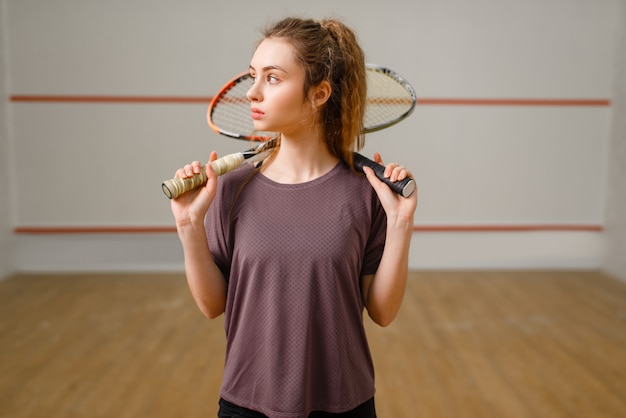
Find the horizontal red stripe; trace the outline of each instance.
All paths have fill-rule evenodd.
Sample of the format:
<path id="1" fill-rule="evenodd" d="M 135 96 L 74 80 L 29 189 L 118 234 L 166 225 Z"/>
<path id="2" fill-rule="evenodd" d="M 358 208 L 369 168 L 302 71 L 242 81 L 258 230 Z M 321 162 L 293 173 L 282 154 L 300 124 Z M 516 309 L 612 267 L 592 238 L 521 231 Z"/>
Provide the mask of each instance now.
<path id="1" fill-rule="evenodd" d="M 417 101 L 418 105 L 444 105 L 467 106 L 553 106 L 606 107 L 611 106 L 611 101 L 607 99 L 519 99 L 511 98 L 507 99 L 471 98 L 419 98 Z M 207 104 L 211 101 L 211 97 L 190 97 L 168 96 L 88 96 L 66 95 L 12 95 L 9 100 L 13 102 L 68 103 L 182 103 L 198 103 Z"/>
<path id="2" fill-rule="evenodd" d="M 604 228 L 600 225 L 576 225 L 554 224 L 539 224 L 535 225 L 419 225 L 414 227 L 414 232 L 512 232 L 535 231 L 578 231 L 601 232 Z"/>
<path id="3" fill-rule="evenodd" d="M 570 224 L 537 224 L 535 225 L 418 225 L 414 227 L 414 232 L 513 232 L 536 231 L 577 231 L 600 232 L 604 229 L 602 225 Z M 81 226 L 74 227 L 68 226 L 55 227 L 37 226 L 28 227 L 15 227 L 14 232 L 18 234 L 121 234 L 130 233 L 134 234 L 141 233 L 176 233 L 176 228 L 172 226 L 152 226 L 140 227 L 106 226 L 101 227 Z"/>
<path id="4" fill-rule="evenodd" d="M 452 98 L 424 98 L 416 100 L 418 105 L 448 105 L 471 106 L 583 106 L 594 106 L 607 107 L 611 105 L 611 101 L 606 99 L 474 99 Z"/>
<path id="5" fill-rule="evenodd" d="M 169 226 L 130 227 L 118 226 L 105 226 L 101 227 L 85 226 L 79 227 L 65 226 L 55 227 L 36 226 L 32 227 L 16 227 L 13 232 L 20 234 L 102 234 L 147 233 L 171 233 L 176 232 L 176 228 Z"/>
<path id="6" fill-rule="evenodd" d="M 207 104 L 211 101 L 211 97 L 187 97 L 165 96 L 73 96 L 61 95 L 55 96 L 33 95 L 14 95 L 9 97 L 11 102 L 38 102 L 79 103 L 200 103 Z"/>

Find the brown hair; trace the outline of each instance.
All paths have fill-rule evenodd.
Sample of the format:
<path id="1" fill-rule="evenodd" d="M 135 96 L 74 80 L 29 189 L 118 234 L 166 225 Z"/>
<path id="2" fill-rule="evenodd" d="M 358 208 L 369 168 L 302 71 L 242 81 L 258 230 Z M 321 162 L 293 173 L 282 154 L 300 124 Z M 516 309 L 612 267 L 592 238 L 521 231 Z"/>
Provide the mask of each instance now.
<path id="1" fill-rule="evenodd" d="M 291 44 L 295 52 L 296 59 L 302 66 L 305 72 L 304 94 L 306 98 L 311 89 L 326 80 L 330 85 L 332 90 L 330 97 L 321 110 L 321 119 L 325 140 L 330 151 L 352 167 L 352 151 L 360 149 L 364 144 L 363 122 L 366 96 L 366 79 L 364 54 L 353 31 L 339 20 L 333 19 L 318 20 L 289 17 L 278 22 L 266 29 L 263 34 L 265 38 L 279 38 Z"/>

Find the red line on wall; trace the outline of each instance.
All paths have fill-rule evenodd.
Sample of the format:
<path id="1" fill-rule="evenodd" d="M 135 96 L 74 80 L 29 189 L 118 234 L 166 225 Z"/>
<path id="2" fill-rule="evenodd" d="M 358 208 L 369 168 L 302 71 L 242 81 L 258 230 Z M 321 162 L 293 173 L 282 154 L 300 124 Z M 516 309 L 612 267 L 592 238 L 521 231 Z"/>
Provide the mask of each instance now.
<path id="1" fill-rule="evenodd" d="M 16 102 L 40 102 L 73 103 L 156 103 L 200 103 L 207 104 L 211 101 L 211 97 L 194 97 L 172 96 L 88 96 L 66 95 L 11 95 L 9 101 Z"/>
<path id="2" fill-rule="evenodd" d="M 569 224 L 536 224 L 534 225 L 419 225 L 414 227 L 414 232 L 514 232 L 537 231 L 576 231 L 599 232 L 604 230 L 603 225 Z"/>
<path id="3" fill-rule="evenodd" d="M 602 225 L 588 224 L 537 224 L 533 225 L 418 225 L 414 227 L 414 232 L 518 232 L 541 231 L 570 231 L 593 232 L 602 232 L 604 229 Z M 177 229 L 173 226 L 153 226 L 137 227 L 115 226 L 61 226 L 57 227 L 35 226 L 15 227 L 14 232 L 18 234 L 131 234 L 158 233 L 175 233 Z"/>
<path id="4" fill-rule="evenodd" d="M 490 99 L 486 98 L 482 99 L 454 98 L 423 98 L 418 100 L 418 105 L 446 105 L 469 106 L 553 106 L 558 107 L 562 106 L 601 107 L 607 107 L 611 105 L 611 101 L 606 99 L 516 99 L 512 98 L 506 99 Z"/>
<path id="5" fill-rule="evenodd" d="M 489 98 L 418 98 L 418 105 L 475 106 L 547 106 L 560 107 L 564 106 L 583 107 L 611 107 L 611 101 L 607 99 L 538 99 L 504 98 L 499 99 Z M 87 96 L 75 95 L 10 95 L 10 102 L 68 103 L 150 103 L 154 104 L 163 103 L 200 103 L 207 104 L 211 101 L 211 97 L 160 96 L 99 96 L 91 95 Z"/>
<path id="6" fill-rule="evenodd" d="M 176 228 L 172 226 L 149 226 L 145 227 L 123 226 L 65 226 L 52 227 L 40 226 L 34 226 L 30 227 L 15 227 L 14 232 L 18 234 L 124 234 L 129 233 L 133 234 L 138 233 L 171 233 L 176 232 Z"/>

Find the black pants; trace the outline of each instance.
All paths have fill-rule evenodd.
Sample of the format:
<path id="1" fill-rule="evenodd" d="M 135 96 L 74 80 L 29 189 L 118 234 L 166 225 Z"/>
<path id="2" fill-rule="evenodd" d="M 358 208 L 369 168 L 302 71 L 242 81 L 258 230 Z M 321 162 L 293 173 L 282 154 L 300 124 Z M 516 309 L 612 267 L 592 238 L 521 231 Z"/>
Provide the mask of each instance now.
<path id="1" fill-rule="evenodd" d="M 332 413 L 316 411 L 312 412 L 308 418 L 376 418 L 374 398 L 373 398 L 360 405 L 356 408 L 350 411 L 343 413 Z M 220 408 L 218 414 L 218 418 L 267 418 L 267 416 L 259 412 L 240 407 L 221 398 L 219 402 Z"/>

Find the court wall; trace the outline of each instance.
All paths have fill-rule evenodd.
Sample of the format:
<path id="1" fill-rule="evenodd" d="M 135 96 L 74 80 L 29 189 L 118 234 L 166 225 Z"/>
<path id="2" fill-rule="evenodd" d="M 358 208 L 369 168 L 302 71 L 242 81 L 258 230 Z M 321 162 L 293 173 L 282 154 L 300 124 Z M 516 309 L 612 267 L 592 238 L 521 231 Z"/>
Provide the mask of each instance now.
<path id="1" fill-rule="evenodd" d="M 626 147 L 626 26 L 622 25 L 619 32 L 619 39 L 616 46 L 615 72 L 612 127 L 610 151 L 610 170 L 607 200 L 606 231 L 606 252 L 603 267 L 609 272 L 615 276 L 626 280 Z M 626 22 L 626 0 L 621 5 L 622 22 Z"/>
<path id="2" fill-rule="evenodd" d="M 2 203 L 2 222 L 10 222 L 14 232 L 2 234 L 3 244 L 11 239 L 13 269 L 20 271 L 115 270 L 181 270 L 182 255 L 167 202 L 159 184 L 187 161 L 206 158 L 212 148 L 223 154 L 245 148 L 247 144 L 217 136 L 206 125 L 206 108 L 211 94 L 236 73 L 246 69 L 263 25 L 288 14 L 316 17 L 339 16 L 356 30 L 369 61 L 393 68 L 414 84 L 420 99 L 413 117 L 390 129 L 369 135 L 364 153 L 381 152 L 386 161 L 400 161 L 412 169 L 421 188 L 410 262 L 412 268 L 601 268 L 614 241 L 607 240 L 607 203 L 613 190 L 609 186 L 612 128 L 623 132 L 615 123 L 614 85 L 618 30 L 625 24 L 618 0 L 477 0 L 304 1 L 239 2 L 118 0 L 91 2 L 79 0 L 4 0 L 5 62 L 5 108 L 9 117 L 2 141 L 2 176 L 14 191 L 9 203 Z"/>
<path id="3" fill-rule="evenodd" d="M 13 220 L 11 211 L 13 202 L 12 197 L 13 184 L 10 179 L 12 171 L 10 166 L 11 160 L 12 150 L 9 144 L 8 116 L 9 102 L 3 98 L 8 97 L 7 90 L 8 75 L 6 71 L 8 67 L 6 60 L 6 25 L 4 4 L 0 2 L 0 97 L 4 99 L 0 101 L 0 189 L 2 192 L 0 199 L 0 278 L 6 277 L 13 272 L 15 267 L 13 258 L 14 252 Z"/>

